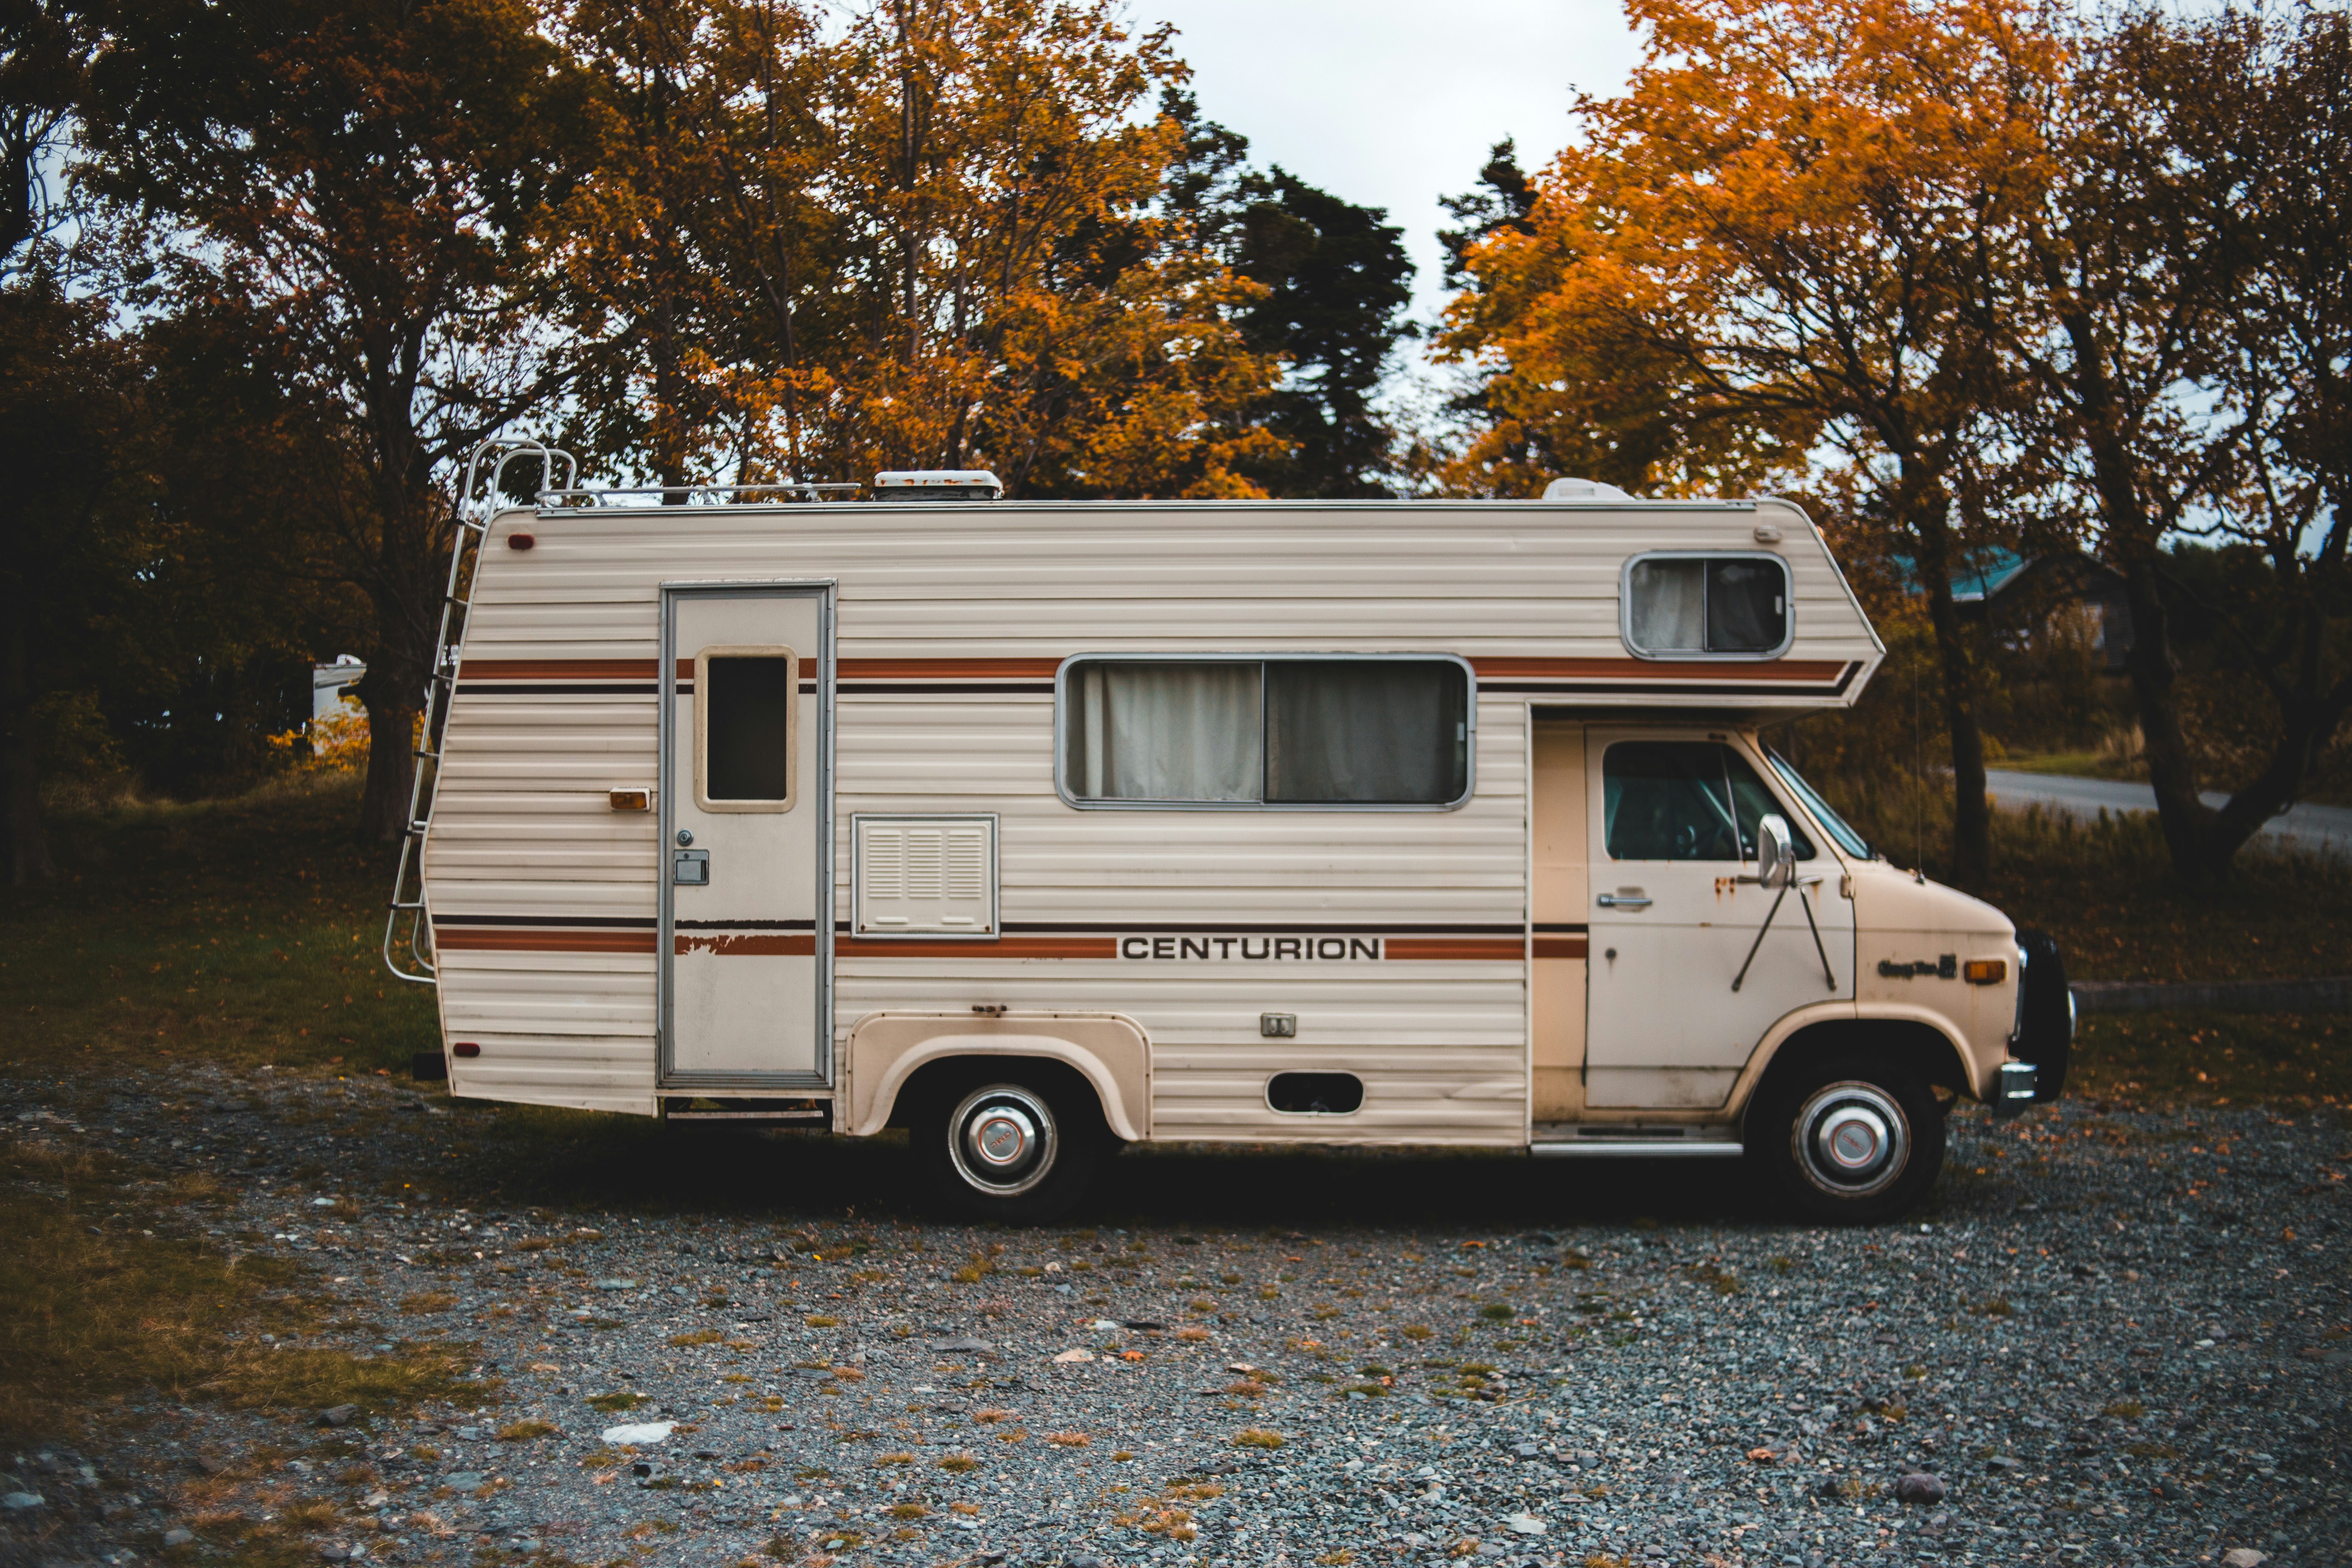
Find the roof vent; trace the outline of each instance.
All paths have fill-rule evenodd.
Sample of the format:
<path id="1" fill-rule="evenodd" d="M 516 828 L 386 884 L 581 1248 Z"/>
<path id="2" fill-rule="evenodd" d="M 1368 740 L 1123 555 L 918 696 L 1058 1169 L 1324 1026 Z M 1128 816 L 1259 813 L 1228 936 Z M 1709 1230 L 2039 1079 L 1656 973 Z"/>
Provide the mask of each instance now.
<path id="1" fill-rule="evenodd" d="M 1587 501 L 1628 500 L 1633 499 L 1627 491 L 1612 485 L 1578 478 L 1563 478 L 1553 480 L 1548 485 L 1542 499 L 1548 501 Z"/>
<path id="2" fill-rule="evenodd" d="M 884 501 L 994 500 L 1001 498 L 1003 487 L 995 474 L 986 470 L 887 470 L 876 474 L 873 498 Z"/>

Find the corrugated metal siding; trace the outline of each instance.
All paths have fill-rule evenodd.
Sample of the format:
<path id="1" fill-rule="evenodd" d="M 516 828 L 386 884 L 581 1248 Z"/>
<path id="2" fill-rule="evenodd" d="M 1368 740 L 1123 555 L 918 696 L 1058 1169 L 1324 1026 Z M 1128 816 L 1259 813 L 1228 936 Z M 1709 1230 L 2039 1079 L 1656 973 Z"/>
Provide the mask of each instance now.
<path id="1" fill-rule="evenodd" d="M 582 511 L 536 519 L 534 551 L 484 552 L 465 658 L 655 660 L 661 583 L 837 579 L 840 658 L 1058 658 L 1082 651 L 1436 651 L 1475 657 L 1622 659 L 1615 605 L 1622 559 L 1645 548 L 1752 548 L 1756 510 L 1686 509 L 1607 512 L 1436 504 L 1368 508 L 835 508 L 736 513 L 688 510 Z M 1479 703 L 1475 796 L 1459 812 L 1078 812 L 1053 793 L 1053 700 L 1039 693 L 865 695 L 849 683 L 837 707 L 837 919 L 847 920 L 848 816 L 858 811 L 994 811 L 1002 816 L 1003 918 L 1013 930 L 1069 924 L 1509 925 L 1525 920 L 1525 696 L 1485 696 Z M 1518 1142 L 1524 1123 L 1526 1022 L 1523 965 L 1484 960 L 1293 964 L 986 959 L 982 944 L 968 958 L 842 958 L 837 964 L 836 1039 L 865 1012 L 887 1008 L 1110 1009 L 1136 1017 L 1154 1046 L 1155 1136 Z M 492 692 L 465 682 L 454 715 L 425 869 L 434 914 L 653 920 L 661 856 L 652 815 L 610 812 L 607 788 L 655 782 L 656 695 Z M 479 1039 L 484 1056 L 457 1064 L 457 1092 L 536 1102 L 651 1110 L 654 1093 L 653 954 L 444 952 L 441 1003 L 453 1037 Z M 1797 598 L 1794 659 L 1877 662 L 1877 645 L 1811 530 L 1781 512 Z M 1262 1101 L 1266 1073 L 1320 1065 L 1360 1071 L 1369 1089 L 1362 1112 L 1328 1121 L 1276 1116 Z M 1260 1041 L 1259 1013 L 1297 1013 L 1297 1041 Z"/>

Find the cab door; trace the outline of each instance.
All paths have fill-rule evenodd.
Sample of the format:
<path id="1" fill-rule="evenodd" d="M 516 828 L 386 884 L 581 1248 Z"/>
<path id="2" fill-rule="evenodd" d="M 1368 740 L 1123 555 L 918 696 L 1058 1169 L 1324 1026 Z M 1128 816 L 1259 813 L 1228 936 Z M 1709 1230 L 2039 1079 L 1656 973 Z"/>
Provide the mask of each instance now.
<path id="1" fill-rule="evenodd" d="M 1763 766 L 1731 734 L 1683 729 L 1592 726 L 1586 742 L 1591 906 L 1586 1102 L 1594 1108 L 1699 1109 L 1724 1105 L 1748 1056 L 1776 1021 L 1796 1008 L 1854 996 L 1854 923 L 1839 862 L 1765 782 Z M 1773 812 L 1790 820 L 1800 878 L 1765 929 L 1777 892 L 1740 879 L 1754 876 L 1758 824 Z"/>
<path id="2" fill-rule="evenodd" d="M 659 1076 L 663 1087 L 709 1089 L 816 1087 L 830 1079 L 831 591 L 824 585 L 722 585 L 665 588 L 661 788 L 662 870 L 659 1011 Z"/>

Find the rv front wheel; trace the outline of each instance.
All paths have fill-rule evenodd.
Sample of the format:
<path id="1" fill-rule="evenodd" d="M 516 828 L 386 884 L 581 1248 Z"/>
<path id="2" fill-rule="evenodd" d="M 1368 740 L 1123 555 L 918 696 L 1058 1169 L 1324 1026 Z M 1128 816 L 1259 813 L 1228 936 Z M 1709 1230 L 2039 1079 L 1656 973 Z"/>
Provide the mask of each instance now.
<path id="1" fill-rule="evenodd" d="M 1048 1224 L 1074 1207 L 1090 1181 L 1100 1146 L 1099 1111 L 1061 1087 L 1038 1082 L 996 1081 L 963 1091 L 940 1094 L 915 1120 L 912 1135 L 934 1191 L 950 1209 L 971 1218 L 1014 1224 Z"/>
<path id="2" fill-rule="evenodd" d="M 1864 1059 L 1849 1059 L 1819 1066 L 1772 1089 L 1749 1117 L 1748 1149 L 1795 1205 L 1821 1218 L 1849 1222 L 1874 1222 L 1902 1213 L 1918 1199 L 1938 1175 L 1946 1151 L 1943 1110 L 1925 1082 L 1900 1068 Z"/>

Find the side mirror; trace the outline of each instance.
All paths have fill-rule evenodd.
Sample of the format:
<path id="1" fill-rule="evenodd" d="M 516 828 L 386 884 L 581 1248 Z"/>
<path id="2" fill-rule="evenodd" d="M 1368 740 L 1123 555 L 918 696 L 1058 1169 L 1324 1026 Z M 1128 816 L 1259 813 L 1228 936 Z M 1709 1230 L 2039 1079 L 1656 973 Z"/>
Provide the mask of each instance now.
<path id="1" fill-rule="evenodd" d="M 1777 814 L 1768 814 L 1761 818 L 1758 831 L 1758 883 L 1766 888 L 1785 888 L 1793 880 L 1796 868 L 1791 847 L 1791 831 L 1785 818 Z"/>

